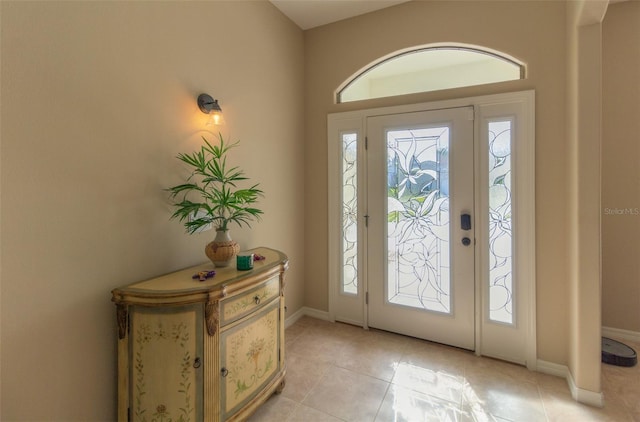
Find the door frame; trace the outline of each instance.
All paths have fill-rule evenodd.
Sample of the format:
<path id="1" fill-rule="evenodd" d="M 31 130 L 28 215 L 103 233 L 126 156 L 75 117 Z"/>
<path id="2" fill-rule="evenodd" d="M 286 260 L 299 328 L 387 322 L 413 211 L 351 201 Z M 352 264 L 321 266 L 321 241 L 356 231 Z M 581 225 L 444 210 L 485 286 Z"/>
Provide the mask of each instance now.
<path id="1" fill-rule="evenodd" d="M 360 140 L 364 141 L 367 117 L 471 106 L 475 109 L 474 129 L 475 159 L 476 166 L 475 189 L 479 199 L 486 190 L 479 175 L 482 158 L 481 153 L 487 149 L 482 147 L 482 129 L 490 119 L 511 108 L 517 111 L 516 137 L 521 140 L 514 151 L 514 158 L 517 162 L 514 184 L 517 192 L 513 206 L 519 210 L 518 215 L 513 221 L 514 231 L 518 233 L 513 246 L 514 271 L 521 287 L 519 293 L 522 297 L 517 322 L 522 329 L 525 352 L 523 359 L 511 359 L 482 340 L 492 338 L 494 330 L 500 330 L 499 324 L 488 322 L 488 287 L 484 286 L 486 279 L 486 255 L 481 247 L 476 249 L 475 303 L 475 322 L 476 354 L 491 356 L 516 362 L 535 370 L 537 358 L 536 334 L 535 209 L 535 94 L 533 90 L 415 104 L 366 109 L 328 114 L 328 247 L 329 319 L 361 326 L 368 330 L 366 270 L 366 253 L 359 253 L 358 261 L 359 279 L 357 294 L 348 296 L 341 293 L 338 287 L 341 279 L 342 237 L 334 235 L 342 231 L 341 194 L 342 185 L 340 167 L 342 156 L 340 145 L 336 140 L 346 131 L 357 133 Z M 477 200 L 475 207 L 476 221 L 481 221 L 488 212 L 482 210 L 482 200 Z M 338 315 L 339 301 L 349 303 L 350 315 Z M 484 230 L 476 230 L 476 243 L 488 242 Z M 358 203 L 358 224 L 364 226 L 365 219 L 362 207 Z M 366 230 L 359 230 L 358 241 L 361 246 L 366 244 Z M 364 148 L 360 148 L 357 159 L 364 160 Z M 359 165 L 358 178 L 362 178 L 362 171 Z"/>

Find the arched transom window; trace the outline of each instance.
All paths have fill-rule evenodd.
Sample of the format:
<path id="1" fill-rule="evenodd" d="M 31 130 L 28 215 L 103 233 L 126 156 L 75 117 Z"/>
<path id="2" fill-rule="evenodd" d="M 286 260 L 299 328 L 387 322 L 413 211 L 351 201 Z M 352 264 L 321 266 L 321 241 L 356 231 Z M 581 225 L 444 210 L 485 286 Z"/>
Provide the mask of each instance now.
<path id="1" fill-rule="evenodd" d="M 525 68 L 523 64 L 504 54 L 475 47 L 454 45 L 432 45 L 399 52 L 371 64 L 347 80 L 338 90 L 336 94 L 337 103 L 423 92 L 516 80 L 525 78 Z"/>

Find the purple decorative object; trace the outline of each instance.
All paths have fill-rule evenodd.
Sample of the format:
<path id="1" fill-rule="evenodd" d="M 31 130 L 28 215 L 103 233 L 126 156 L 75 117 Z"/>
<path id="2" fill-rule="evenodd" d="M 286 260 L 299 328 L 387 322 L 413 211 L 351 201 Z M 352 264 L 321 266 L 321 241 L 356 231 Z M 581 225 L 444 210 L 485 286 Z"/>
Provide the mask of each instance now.
<path id="1" fill-rule="evenodd" d="M 199 279 L 199 281 L 204 281 L 209 278 L 213 277 L 216 273 L 214 269 L 209 271 L 201 271 L 196 274 L 192 276 L 192 279 Z"/>
<path id="2" fill-rule="evenodd" d="M 258 261 L 265 260 L 265 257 L 261 255 L 257 254 L 254 254 L 254 261 Z"/>

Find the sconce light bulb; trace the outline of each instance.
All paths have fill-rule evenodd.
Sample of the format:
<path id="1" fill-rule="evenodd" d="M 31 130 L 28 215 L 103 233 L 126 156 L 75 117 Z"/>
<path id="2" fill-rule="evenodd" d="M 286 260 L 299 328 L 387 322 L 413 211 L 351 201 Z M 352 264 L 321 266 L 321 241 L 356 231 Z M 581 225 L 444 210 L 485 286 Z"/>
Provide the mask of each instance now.
<path id="1" fill-rule="evenodd" d="M 210 118 L 207 124 L 208 125 L 214 125 L 218 126 L 223 124 L 224 122 L 223 116 L 222 113 L 218 112 L 215 112 L 211 113 Z"/>
<path id="2" fill-rule="evenodd" d="M 207 121 L 206 125 L 220 125 L 224 124 L 224 119 L 222 114 L 222 110 L 218 104 L 218 100 L 214 99 L 208 94 L 200 94 L 197 99 L 197 103 L 200 110 L 204 113 L 210 115 L 210 117 Z"/>

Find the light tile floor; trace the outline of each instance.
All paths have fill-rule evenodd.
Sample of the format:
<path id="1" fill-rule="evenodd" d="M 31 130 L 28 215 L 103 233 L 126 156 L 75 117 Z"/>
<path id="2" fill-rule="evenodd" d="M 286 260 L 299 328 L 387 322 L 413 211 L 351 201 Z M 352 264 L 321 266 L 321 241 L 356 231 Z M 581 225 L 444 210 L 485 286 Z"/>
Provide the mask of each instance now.
<path id="1" fill-rule="evenodd" d="M 582 405 L 573 400 L 564 379 L 530 371 L 523 367 L 487 358 L 476 357 L 473 353 L 399 335 L 304 317 L 286 330 L 286 357 L 287 365 L 286 386 L 282 394 L 273 396 L 250 418 L 250 422 L 285 421 L 301 422 L 378 421 L 387 422 L 420 421 L 591 421 L 640 422 L 640 365 L 630 369 L 602 364 L 602 381 L 606 404 L 603 409 Z M 624 341 L 638 352 L 640 345 Z"/>

